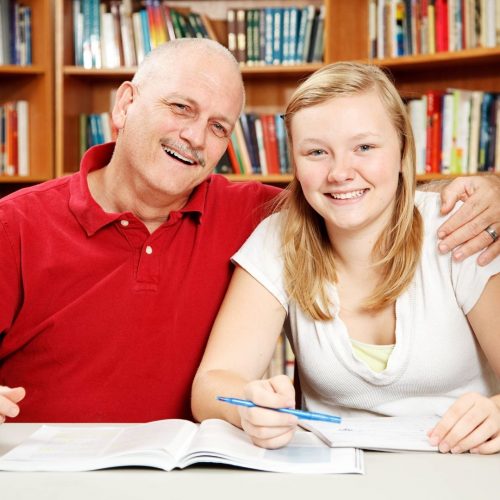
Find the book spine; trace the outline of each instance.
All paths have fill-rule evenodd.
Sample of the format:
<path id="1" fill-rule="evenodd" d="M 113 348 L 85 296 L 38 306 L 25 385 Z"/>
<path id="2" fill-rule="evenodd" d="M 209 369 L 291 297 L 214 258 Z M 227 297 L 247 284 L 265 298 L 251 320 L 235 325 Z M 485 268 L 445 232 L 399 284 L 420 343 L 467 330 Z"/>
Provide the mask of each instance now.
<path id="1" fill-rule="evenodd" d="M 29 161 L 29 114 L 28 101 L 24 100 L 16 101 L 18 137 L 18 175 L 23 176 L 28 176 L 30 172 Z"/>

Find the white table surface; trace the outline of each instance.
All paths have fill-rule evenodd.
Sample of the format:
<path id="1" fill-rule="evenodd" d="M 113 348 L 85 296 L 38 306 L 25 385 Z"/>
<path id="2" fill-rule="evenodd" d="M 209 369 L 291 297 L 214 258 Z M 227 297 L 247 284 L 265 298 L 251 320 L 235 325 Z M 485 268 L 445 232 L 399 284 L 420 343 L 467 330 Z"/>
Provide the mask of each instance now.
<path id="1" fill-rule="evenodd" d="M 444 455 L 437 453 L 397 453 L 365 452 L 365 475 L 317 475 L 268 473 L 218 466 L 193 466 L 186 469 L 168 472 L 152 469 L 131 468 L 72 473 L 35 472 L 31 473 L 0 472 L 0 500 L 19 500 L 32 499 L 41 500 L 154 499 L 204 499 L 265 500 L 269 499 L 292 500 L 354 499 L 381 500 L 435 500 L 500 500 L 500 454 L 491 456 L 463 455 Z M 36 430 L 38 424 L 11 424 L 0 425 L 0 455 L 4 454 Z"/>

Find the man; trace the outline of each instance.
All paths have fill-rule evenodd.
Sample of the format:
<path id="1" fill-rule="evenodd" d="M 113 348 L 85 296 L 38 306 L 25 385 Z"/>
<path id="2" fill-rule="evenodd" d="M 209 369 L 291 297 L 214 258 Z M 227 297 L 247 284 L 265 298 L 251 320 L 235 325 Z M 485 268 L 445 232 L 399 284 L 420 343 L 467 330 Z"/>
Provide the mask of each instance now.
<path id="1" fill-rule="evenodd" d="M 226 289 L 232 271 L 229 260 L 264 215 L 266 207 L 279 190 L 255 183 L 230 184 L 223 176 L 209 176 L 224 151 L 245 99 L 239 66 L 226 49 L 210 40 L 178 40 L 153 51 L 130 82 L 123 83 L 118 90 L 112 118 L 119 132 L 116 144 L 92 148 L 83 158 L 80 173 L 20 191 L 0 201 L 0 386 L 0 416 L 17 417 L 16 421 L 79 422 L 136 422 L 167 418 L 190 418 L 190 387 L 214 319 Z M 483 206 L 492 190 L 482 185 L 479 189 Z M 459 187 L 449 192 L 450 199 L 460 196 L 466 189 Z M 500 217 L 486 218 L 484 228 Z"/>

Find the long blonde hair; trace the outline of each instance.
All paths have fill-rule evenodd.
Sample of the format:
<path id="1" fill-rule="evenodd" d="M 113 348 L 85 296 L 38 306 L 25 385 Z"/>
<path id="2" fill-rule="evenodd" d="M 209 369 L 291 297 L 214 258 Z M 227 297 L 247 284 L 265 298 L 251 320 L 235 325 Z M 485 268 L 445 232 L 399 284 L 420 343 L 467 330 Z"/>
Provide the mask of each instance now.
<path id="1" fill-rule="evenodd" d="M 404 291 L 412 280 L 420 258 L 423 235 L 423 224 L 420 214 L 414 204 L 414 196 L 416 184 L 415 169 L 415 146 L 411 126 L 404 104 L 393 84 L 382 70 L 375 66 L 360 63 L 340 62 L 323 67 L 312 75 L 296 89 L 287 106 L 284 118 L 291 150 L 293 146 L 293 138 L 291 132 L 291 122 L 295 113 L 302 109 L 320 104 L 336 97 L 357 95 L 375 90 L 380 98 L 398 134 L 401 152 L 401 172 L 397 189 L 394 210 L 390 225 L 380 236 L 373 249 L 373 255 L 382 277 L 372 293 L 363 304 L 365 310 L 377 310 L 394 302 Z M 283 193 L 278 203 L 278 208 L 283 214 L 282 244 L 285 272 L 285 285 L 289 295 L 303 311 L 316 320 L 329 320 L 333 318 L 327 285 L 337 281 L 335 258 L 323 218 L 309 205 L 304 196 L 299 181 L 295 177 Z"/>

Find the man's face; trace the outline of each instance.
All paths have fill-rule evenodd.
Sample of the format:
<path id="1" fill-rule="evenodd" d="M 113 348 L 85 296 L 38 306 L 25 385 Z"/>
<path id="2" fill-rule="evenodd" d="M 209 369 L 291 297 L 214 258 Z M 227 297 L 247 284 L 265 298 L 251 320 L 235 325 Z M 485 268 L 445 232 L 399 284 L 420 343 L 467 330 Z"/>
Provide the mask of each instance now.
<path id="1" fill-rule="evenodd" d="M 212 53 L 185 54 L 189 57 L 177 57 L 175 62 L 172 58 L 147 81 L 138 88 L 130 83 L 126 84 L 124 101 L 130 100 L 117 124 L 121 131 L 119 139 L 120 157 L 126 166 L 126 175 L 133 178 L 133 184 L 138 191 L 182 198 L 187 195 L 212 172 L 227 146 L 230 135 L 241 109 L 243 96 L 236 68 L 220 55 Z"/>

